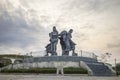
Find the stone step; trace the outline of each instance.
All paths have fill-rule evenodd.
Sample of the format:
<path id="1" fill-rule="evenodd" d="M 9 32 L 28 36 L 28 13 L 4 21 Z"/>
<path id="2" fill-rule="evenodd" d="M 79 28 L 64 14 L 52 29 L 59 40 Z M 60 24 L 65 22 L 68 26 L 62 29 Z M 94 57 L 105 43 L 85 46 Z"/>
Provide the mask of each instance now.
<path id="1" fill-rule="evenodd" d="M 105 63 L 98 62 L 94 63 L 90 63 L 86 62 L 86 63 L 88 66 L 92 71 L 94 76 L 112 76 L 113 74 L 111 70 L 105 65 L 103 64 Z"/>

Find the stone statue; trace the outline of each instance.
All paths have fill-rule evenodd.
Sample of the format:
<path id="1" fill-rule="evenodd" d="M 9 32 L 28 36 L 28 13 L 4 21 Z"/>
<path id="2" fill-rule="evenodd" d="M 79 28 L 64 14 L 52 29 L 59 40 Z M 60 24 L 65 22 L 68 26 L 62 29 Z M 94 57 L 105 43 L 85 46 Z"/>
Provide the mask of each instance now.
<path id="1" fill-rule="evenodd" d="M 61 46 L 62 48 L 62 55 L 69 55 L 69 51 L 72 51 L 72 55 L 75 56 L 76 56 L 75 50 L 75 46 L 76 44 L 71 40 L 72 36 L 72 34 L 73 30 L 71 29 L 70 28 L 69 32 L 65 31 L 63 31 L 59 34 L 60 38 L 59 36 Z"/>
<path id="2" fill-rule="evenodd" d="M 67 45 L 66 47 L 67 41 L 66 43 L 67 39 L 66 41 L 67 37 L 67 31 L 62 31 L 59 35 L 60 42 L 62 50 L 62 55 L 69 55 L 69 50 L 67 50 Z M 69 46 L 68 45 L 68 47 L 69 47 Z"/>
<path id="3" fill-rule="evenodd" d="M 73 29 L 70 29 L 68 32 L 64 30 L 65 31 L 62 31 L 59 35 L 58 32 L 55 26 L 54 25 L 53 30 L 50 34 L 49 32 L 50 42 L 46 47 L 46 50 L 47 54 L 44 56 L 48 56 L 48 53 L 52 53 L 50 54 L 53 55 L 57 55 L 57 51 L 56 53 L 57 48 L 58 38 L 60 39 L 60 42 L 62 50 L 62 55 L 69 55 L 69 52 L 72 51 L 72 55 L 74 56 L 78 55 L 75 53 L 75 46 L 76 44 L 72 41 L 71 37 L 72 39 L 72 35 Z"/>
<path id="4" fill-rule="evenodd" d="M 78 55 L 75 53 L 75 46 L 76 44 L 72 41 L 71 37 L 72 39 L 72 35 L 73 29 L 70 29 L 68 33 L 67 34 L 67 38 L 70 46 L 70 50 L 72 50 L 72 55 L 74 56 Z"/>
<path id="5" fill-rule="evenodd" d="M 51 53 L 51 55 L 57 55 L 57 51 L 56 53 L 57 48 L 58 38 L 58 32 L 55 26 L 54 25 L 53 30 L 50 34 L 49 32 L 50 42 L 46 47 L 46 52 L 47 52 L 46 56 L 48 56 L 48 53 Z"/>

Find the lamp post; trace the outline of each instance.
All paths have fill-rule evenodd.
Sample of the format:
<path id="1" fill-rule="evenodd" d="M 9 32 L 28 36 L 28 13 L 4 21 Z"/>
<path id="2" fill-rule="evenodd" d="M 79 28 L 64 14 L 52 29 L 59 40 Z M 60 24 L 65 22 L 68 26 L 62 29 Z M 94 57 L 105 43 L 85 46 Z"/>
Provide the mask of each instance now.
<path id="1" fill-rule="evenodd" d="M 117 65 L 116 61 L 117 61 L 115 57 L 115 71 L 117 76 Z"/>
<path id="2" fill-rule="evenodd" d="M 82 49 L 81 51 L 81 58 L 82 56 Z"/>

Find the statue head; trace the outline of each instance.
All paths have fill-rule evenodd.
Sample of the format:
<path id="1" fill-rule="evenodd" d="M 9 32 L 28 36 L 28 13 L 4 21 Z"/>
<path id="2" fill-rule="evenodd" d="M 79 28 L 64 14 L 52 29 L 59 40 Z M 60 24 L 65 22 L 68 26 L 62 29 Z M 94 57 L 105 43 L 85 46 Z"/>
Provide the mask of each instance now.
<path id="1" fill-rule="evenodd" d="M 53 31 L 57 31 L 55 26 L 53 26 Z"/>
<path id="2" fill-rule="evenodd" d="M 73 29 L 70 29 L 69 32 L 72 33 L 73 31 Z"/>

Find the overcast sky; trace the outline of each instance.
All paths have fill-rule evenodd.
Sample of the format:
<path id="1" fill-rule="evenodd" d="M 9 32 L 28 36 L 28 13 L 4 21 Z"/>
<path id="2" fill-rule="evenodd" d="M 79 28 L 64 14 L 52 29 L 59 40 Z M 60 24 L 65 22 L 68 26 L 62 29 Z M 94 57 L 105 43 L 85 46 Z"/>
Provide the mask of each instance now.
<path id="1" fill-rule="evenodd" d="M 94 52 L 97 54 L 102 54 L 108 52 L 112 54 L 112 59 L 116 58 L 120 59 L 120 30 L 120 0 L 1 0 L 0 5 L 0 54 L 16 54 L 20 53 L 25 54 L 23 53 L 34 51 L 32 52 L 43 51 L 45 50 L 45 46 L 49 43 L 49 38 L 48 34 L 52 31 L 52 26 L 56 26 L 58 31 L 60 32 L 63 30 L 67 30 L 67 31 L 72 28 L 74 31 L 72 35 L 73 37 L 73 41 L 77 44 L 76 47 L 76 52 L 80 53 L 79 52 L 80 50 L 84 50 L 90 52 Z M 60 47 L 57 48 L 60 49 Z"/>

